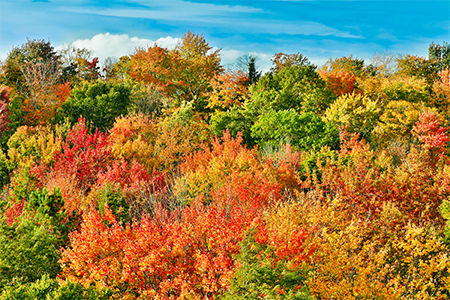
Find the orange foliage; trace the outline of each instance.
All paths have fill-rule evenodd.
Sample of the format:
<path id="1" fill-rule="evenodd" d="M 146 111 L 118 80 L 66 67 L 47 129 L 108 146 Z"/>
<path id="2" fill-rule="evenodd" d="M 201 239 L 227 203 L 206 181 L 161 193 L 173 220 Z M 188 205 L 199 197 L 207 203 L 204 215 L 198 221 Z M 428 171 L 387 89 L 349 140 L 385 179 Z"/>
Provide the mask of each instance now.
<path id="1" fill-rule="evenodd" d="M 165 48 L 160 47 L 155 44 L 153 47 L 150 47 L 146 50 L 140 48 L 136 50 L 135 54 L 131 55 L 129 63 L 131 67 L 129 74 L 131 78 L 137 81 L 143 82 L 147 84 L 156 86 L 164 95 L 169 96 L 174 95 L 176 89 L 184 85 L 184 82 L 180 80 L 181 65 L 180 58 L 176 53 L 170 52 Z"/>
<path id="2" fill-rule="evenodd" d="M 426 150 L 413 147 L 400 165 L 386 163 L 378 160 L 375 152 L 363 141 L 358 141 L 357 135 L 349 137 L 342 136 L 343 143 L 337 161 L 328 161 L 325 166 L 319 165 L 319 170 L 322 175 L 322 179 L 316 187 L 313 180 L 309 179 L 301 184 L 305 188 L 314 188 L 315 198 L 318 200 L 337 197 L 342 202 L 349 217 L 354 216 L 369 221 L 376 219 L 386 203 L 393 203 L 401 213 L 403 225 L 410 222 L 419 226 L 430 224 L 442 228 L 444 222 L 439 208 L 444 198 L 450 194 L 450 189 L 443 189 L 444 178 L 440 174 L 440 167 L 433 164 L 434 160 Z"/>
<path id="3" fill-rule="evenodd" d="M 438 73 L 439 79 L 434 81 L 433 88 L 433 94 L 431 99 L 433 106 L 439 109 L 445 115 L 449 113 L 450 107 L 450 68 L 446 68 Z"/>
<path id="4" fill-rule="evenodd" d="M 355 87 L 356 83 L 356 76 L 350 73 L 346 72 L 329 72 L 326 70 L 320 70 L 319 73 L 322 79 L 326 82 L 328 87 L 332 90 L 334 94 L 338 97 L 342 95 L 354 92 L 363 93 Z"/>
<path id="5" fill-rule="evenodd" d="M 117 119 L 112 129 L 109 138 L 112 154 L 117 158 L 129 160 L 135 160 L 142 164 L 148 170 L 155 168 L 160 171 L 165 171 L 167 175 L 172 176 L 172 173 L 176 173 L 180 164 L 186 155 L 196 150 L 200 141 L 199 135 L 205 131 L 200 122 L 196 123 L 186 123 L 176 120 L 172 122 L 153 119 L 148 116 L 139 115 L 131 115 Z"/>
<path id="6" fill-rule="evenodd" d="M 213 90 L 207 93 L 209 103 L 208 107 L 216 109 L 225 110 L 233 106 L 240 106 L 247 99 L 248 95 L 246 84 L 249 79 L 245 74 L 239 72 L 236 74 L 231 74 L 229 73 L 217 75 L 210 81 L 210 85 Z"/>
<path id="7" fill-rule="evenodd" d="M 207 208 L 197 202 L 190 207 L 171 213 L 161 208 L 157 209 L 153 218 L 148 216 L 143 218 L 140 223 L 124 226 L 117 223 L 113 214 L 107 208 L 103 218 L 94 210 L 86 215 L 79 231 L 70 235 L 71 247 L 63 250 L 61 262 L 63 270 L 62 277 L 80 283 L 86 286 L 93 285 L 112 288 L 125 299 L 149 298 L 174 299 L 211 299 L 228 287 L 228 280 L 236 266 L 233 258 L 239 251 L 244 231 L 249 225 L 246 215 L 239 207 L 234 207 L 227 212 L 212 206 Z"/>
<path id="8" fill-rule="evenodd" d="M 71 87 L 69 82 L 62 84 L 58 84 L 58 73 L 53 64 L 49 63 L 38 63 L 34 64 L 27 64 L 23 70 L 24 76 L 26 80 L 26 85 L 25 98 L 22 109 L 25 113 L 25 125 L 45 125 L 53 118 L 57 111 L 70 95 Z"/>

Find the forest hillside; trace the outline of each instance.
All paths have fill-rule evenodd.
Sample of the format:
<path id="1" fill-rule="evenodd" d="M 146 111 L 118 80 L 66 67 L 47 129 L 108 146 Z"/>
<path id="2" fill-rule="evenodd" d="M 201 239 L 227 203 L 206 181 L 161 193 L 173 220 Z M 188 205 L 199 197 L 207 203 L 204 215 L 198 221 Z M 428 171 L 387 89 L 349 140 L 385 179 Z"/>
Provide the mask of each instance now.
<path id="1" fill-rule="evenodd" d="M 262 74 L 254 56 L 242 56 L 233 71 L 221 65 L 220 50 L 210 46 L 203 36 L 189 31 L 172 50 L 155 45 L 135 52 L 103 67 L 86 49 L 69 48 L 58 51 L 46 40 L 30 40 L 12 49 L 0 66 L 0 299 L 394 299 L 448 299 L 450 295 L 450 131 L 450 45 L 430 44 L 428 58 L 411 55 L 376 55 L 369 63 L 351 55 L 331 59 L 319 68 L 301 54 L 274 53 L 271 70 Z"/>

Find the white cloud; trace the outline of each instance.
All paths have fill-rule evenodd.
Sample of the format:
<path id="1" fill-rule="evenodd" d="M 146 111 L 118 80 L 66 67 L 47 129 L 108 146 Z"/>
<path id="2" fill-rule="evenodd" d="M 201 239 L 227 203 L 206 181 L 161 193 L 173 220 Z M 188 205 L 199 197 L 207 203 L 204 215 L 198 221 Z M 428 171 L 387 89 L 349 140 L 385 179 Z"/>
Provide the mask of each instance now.
<path id="1" fill-rule="evenodd" d="M 230 49 L 223 49 L 220 51 L 220 55 L 221 59 L 223 65 L 229 65 L 234 64 L 239 57 L 245 54 L 246 53 L 238 50 Z"/>
<path id="2" fill-rule="evenodd" d="M 180 38 L 167 37 L 161 38 L 155 41 L 148 39 L 144 39 L 136 37 L 131 37 L 126 34 L 116 35 L 108 33 L 100 33 L 89 39 L 80 39 L 73 42 L 68 45 L 65 44 L 55 48 L 58 50 L 70 46 L 78 48 L 85 48 L 91 51 L 92 57 L 99 57 L 100 61 L 102 61 L 109 57 L 114 57 L 119 58 L 125 55 L 130 55 L 134 53 L 136 48 L 142 47 L 146 48 L 154 45 L 156 42 L 157 46 L 173 49 L 180 40 Z"/>

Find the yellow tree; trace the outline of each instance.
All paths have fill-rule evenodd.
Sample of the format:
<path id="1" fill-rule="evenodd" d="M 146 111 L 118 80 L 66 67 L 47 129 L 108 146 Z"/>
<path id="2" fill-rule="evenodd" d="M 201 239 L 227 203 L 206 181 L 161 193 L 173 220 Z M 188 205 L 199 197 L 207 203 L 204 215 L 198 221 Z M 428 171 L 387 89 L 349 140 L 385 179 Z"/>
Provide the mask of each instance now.
<path id="1" fill-rule="evenodd" d="M 321 70 L 327 72 L 343 72 L 351 74 L 356 76 L 360 76 L 364 75 L 365 70 L 364 65 L 364 59 L 353 58 L 351 54 L 348 58 L 344 56 L 340 58 L 333 59 L 329 59 L 326 63 Z"/>
<path id="2" fill-rule="evenodd" d="M 348 132 L 353 133 L 360 133 L 363 137 L 367 138 L 377 123 L 382 112 L 378 102 L 358 93 L 354 93 L 350 94 L 346 94 L 341 96 L 334 102 L 330 106 L 325 113 L 325 119 L 329 122 L 333 123 L 340 127 L 345 127 Z"/>
<path id="3" fill-rule="evenodd" d="M 152 85 L 158 88 L 164 95 L 172 97 L 176 96 L 177 92 L 186 83 L 180 78 L 181 68 L 182 68 L 180 58 L 176 53 L 171 53 L 168 49 L 160 47 L 155 44 L 155 45 L 146 49 L 141 48 L 137 49 L 135 53 L 131 55 L 129 60 L 122 60 L 124 65 L 126 65 L 129 73 L 130 78 L 138 82 L 142 82 L 148 85 Z"/>
<path id="4" fill-rule="evenodd" d="M 413 103 L 406 101 L 390 101 L 386 106 L 381 116 L 379 121 L 373 131 L 373 142 L 381 146 L 394 141 L 408 144 L 412 142 L 412 138 L 411 131 L 414 125 L 417 121 L 421 112 L 427 108 L 421 103 Z"/>
<path id="5" fill-rule="evenodd" d="M 213 78 L 223 72 L 223 68 L 220 63 L 219 49 L 215 49 L 208 44 L 203 36 L 189 31 L 189 32 L 183 35 L 180 42 L 172 52 L 176 53 L 180 56 L 181 78 L 180 78 L 185 84 L 177 92 L 180 99 L 187 101 L 195 100 L 196 106 L 201 110 L 207 105 L 204 101 L 205 93 L 209 90 L 210 82 Z"/>

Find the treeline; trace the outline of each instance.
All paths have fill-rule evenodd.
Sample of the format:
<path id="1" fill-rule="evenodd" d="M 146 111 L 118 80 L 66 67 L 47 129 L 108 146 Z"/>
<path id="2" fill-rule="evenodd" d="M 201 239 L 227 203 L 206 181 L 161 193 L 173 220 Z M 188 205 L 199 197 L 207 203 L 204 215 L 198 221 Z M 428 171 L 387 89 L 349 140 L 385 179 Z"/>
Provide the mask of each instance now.
<path id="1" fill-rule="evenodd" d="M 369 63 L 353 56 L 331 59 L 320 69 L 301 54 L 275 53 L 271 70 L 262 75 L 253 56 L 240 58 L 240 70 L 226 71 L 220 60 L 220 50 L 214 50 L 202 36 L 188 31 L 174 49 L 153 46 L 109 62 L 100 70 L 98 58 L 91 58 L 88 50 L 69 48 L 58 51 L 45 40 L 32 40 L 12 50 L 0 68 L 0 179 L 2 188 L 0 203 L 0 299 L 446 299 L 450 297 L 450 231 L 447 223 L 450 216 L 449 114 L 450 110 L 450 46 L 431 44 L 428 57 L 379 55 Z"/>

